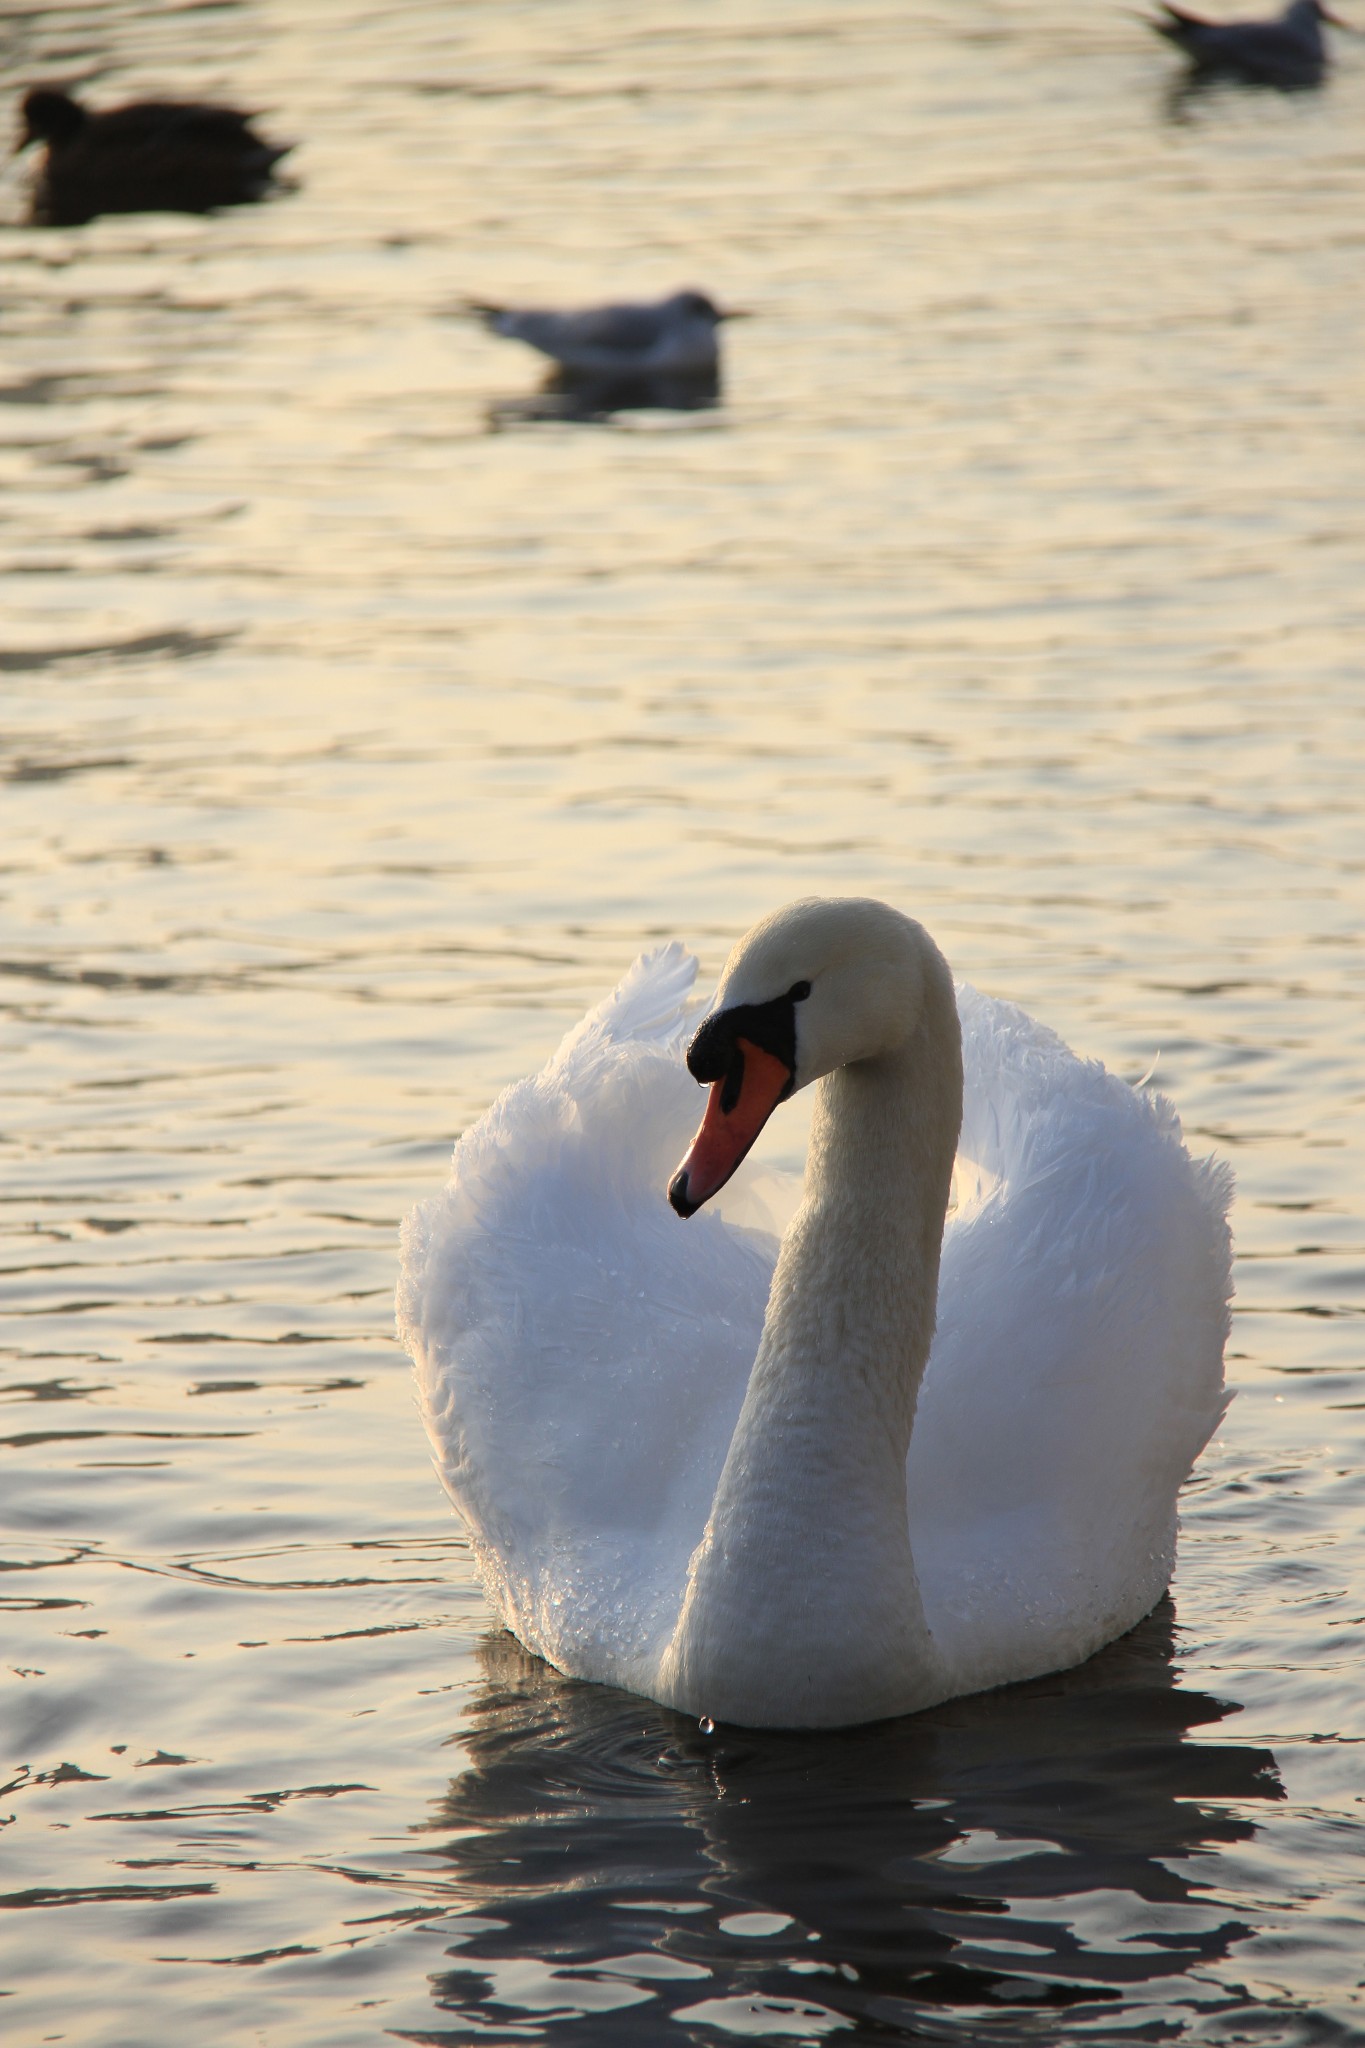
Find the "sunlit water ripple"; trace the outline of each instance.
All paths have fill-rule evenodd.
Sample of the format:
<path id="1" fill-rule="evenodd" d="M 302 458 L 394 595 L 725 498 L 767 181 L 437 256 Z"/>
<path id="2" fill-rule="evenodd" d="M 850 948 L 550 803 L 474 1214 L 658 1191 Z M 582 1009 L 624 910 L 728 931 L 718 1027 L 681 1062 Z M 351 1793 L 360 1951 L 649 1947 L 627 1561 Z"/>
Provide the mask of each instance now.
<path id="1" fill-rule="evenodd" d="M 1361 1638 L 1365 1623 L 1362 897 L 1365 55 L 1344 35 L 1327 92 L 1170 103 L 1171 55 L 1124 12 L 1002 0 L 948 9 L 740 0 L 726 7 L 258 0 L 206 9 L 88 4 L 11 9 L 3 84 L 80 76 L 96 101 L 155 90 L 233 94 L 298 143 L 295 193 L 220 219 L 124 218 L 43 234 L 22 227 L 22 166 L 1 183 L 0 460 L 5 1275 L 0 2029 L 7 2043 L 592 2041 L 1364 2040 Z M 1235 1406 L 1189 1488 L 1173 1602 L 1083 1671 L 848 1737 L 715 1736 L 645 1703 L 561 1681 L 489 1630 L 465 1545 L 432 1476 L 390 1327 L 397 1219 L 439 1180 L 455 1134 L 658 934 L 686 936 L 711 972 L 752 917 L 791 894 L 879 892 L 926 919 L 961 975 L 1024 1004 L 1126 1077 L 1155 1076 L 1239 1176 Z M 579 426 L 524 422 L 537 365 L 457 315 L 462 296 L 572 300 L 687 283 L 756 314 L 730 332 L 723 403 Z"/>

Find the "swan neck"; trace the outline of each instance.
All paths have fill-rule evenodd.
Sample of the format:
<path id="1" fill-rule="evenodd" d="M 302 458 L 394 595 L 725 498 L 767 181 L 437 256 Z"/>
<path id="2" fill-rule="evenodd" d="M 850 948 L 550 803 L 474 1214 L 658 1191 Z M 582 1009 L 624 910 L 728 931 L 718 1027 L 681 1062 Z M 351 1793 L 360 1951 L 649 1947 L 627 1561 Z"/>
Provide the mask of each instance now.
<path id="1" fill-rule="evenodd" d="M 878 1449 L 901 1472 L 909 1444 L 917 1395 L 932 1340 L 943 1229 L 960 1120 L 960 1050 L 955 1071 L 927 1065 L 919 1038 L 893 1051 L 842 1068 L 820 1080 L 807 1164 L 805 1199 L 781 1252 L 756 1370 L 810 1379 L 828 1405 L 843 1411 L 847 1430 L 869 1405 L 878 1414 Z M 821 1325 L 820 1341 L 812 1341 L 812 1322 Z"/>
<path id="2" fill-rule="evenodd" d="M 942 1667 L 925 1621 L 909 1538 L 906 1464 L 918 1392 L 933 1335 L 941 1239 L 961 1110 L 961 1056 L 955 1004 L 945 967 L 946 1003 L 900 1048 L 837 1070 L 819 1083 L 803 1202 L 781 1246 L 759 1350 L 702 1541 L 693 1557 L 682 1611 L 663 1663 L 663 1698 L 721 1718 L 836 1724 L 903 1712 L 945 1695 Z"/>

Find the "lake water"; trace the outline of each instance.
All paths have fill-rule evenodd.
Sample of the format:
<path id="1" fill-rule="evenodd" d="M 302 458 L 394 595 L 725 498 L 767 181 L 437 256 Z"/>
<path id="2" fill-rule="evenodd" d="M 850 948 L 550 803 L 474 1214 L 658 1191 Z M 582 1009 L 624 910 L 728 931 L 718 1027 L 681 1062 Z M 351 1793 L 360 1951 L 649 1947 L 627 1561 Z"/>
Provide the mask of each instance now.
<path id="1" fill-rule="evenodd" d="M 210 7 L 26 2 L 8 13 L 2 83 L 81 78 L 97 102 L 158 90 L 237 96 L 297 148 L 295 193 L 218 219 L 120 218 L 50 233 L 22 227 L 23 165 L 4 173 L 0 323 L 0 921 L 4 1271 L 0 1896 L 0 2034 L 92 2048 L 384 2042 L 1365 2042 L 1365 1271 L 1361 1152 L 1365 1131 L 1365 48 L 1343 36 L 1325 93 L 1171 101 L 1174 56 L 1122 9 L 1020 0 L 700 0 L 685 10 L 593 0 L 254 0 Z M 441 1181 L 452 1138 L 657 936 L 683 935 L 712 975 L 738 932 L 791 895 L 879 893 L 926 921 L 961 976 L 1024 1005 L 1132 1080 L 1149 1070 L 1238 1175 L 1234 1406 L 1188 1489 L 1173 1601 L 1081 1672 L 844 1737 L 741 1736 L 558 1677 L 492 1631 L 464 1542 L 432 1474 L 391 1323 L 399 1217 Z M 689 285 L 738 306 L 719 407 L 547 425 L 519 416 L 537 361 L 458 317 L 463 296 L 567 302 Z"/>

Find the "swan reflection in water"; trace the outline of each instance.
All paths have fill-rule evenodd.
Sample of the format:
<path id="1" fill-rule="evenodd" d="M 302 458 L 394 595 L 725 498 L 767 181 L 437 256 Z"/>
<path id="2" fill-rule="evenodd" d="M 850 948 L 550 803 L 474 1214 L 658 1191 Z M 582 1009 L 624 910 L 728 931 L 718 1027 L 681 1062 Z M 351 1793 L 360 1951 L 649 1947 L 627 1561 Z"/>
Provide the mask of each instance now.
<path id="1" fill-rule="evenodd" d="M 1047 2013 L 1053 2039 L 1072 2009 L 1078 2027 L 1221 2001 L 1206 1971 L 1251 1930 L 1226 1915 L 1207 1867 L 1183 1868 L 1186 1859 L 1255 1834 L 1244 1803 L 1284 1797 L 1270 1751 L 1191 1737 L 1239 1709 L 1175 1683 L 1172 1606 L 1166 1600 L 1136 1629 L 1077 1669 L 881 1724 L 807 1735 L 714 1729 L 613 1689 L 564 1679 L 503 1634 L 480 1645 L 486 1683 L 458 1737 L 470 1760 L 421 1832 L 436 1834 L 473 1924 L 451 1919 L 450 1966 L 432 1980 L 440 2027 L 420 2039 L 517 2038 L 591 2015 L 593 2044 L 657 2043 L 666 2021 L 752 2037 L 810 2040 L 853 2027 L 879 2039 L 967 2038 L 972 2021 Z"/>

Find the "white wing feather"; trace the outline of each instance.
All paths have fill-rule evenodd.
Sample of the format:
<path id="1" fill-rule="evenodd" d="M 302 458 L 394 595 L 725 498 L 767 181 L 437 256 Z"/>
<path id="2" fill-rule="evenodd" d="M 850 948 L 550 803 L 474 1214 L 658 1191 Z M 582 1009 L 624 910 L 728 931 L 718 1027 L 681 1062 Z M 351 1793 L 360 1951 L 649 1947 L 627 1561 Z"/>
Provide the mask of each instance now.
<path id="1" fill-rule="evenodd" d="M 683 1226 L 667 1204 L 666 1183 L 699 1117 L 700 1093 L 682 1063 L 682 1042 L 696 961 L 675 943 L 637 961 L 618 988 L 568 1035 L 541 1073 L 511 1086 L 456 1146 L 448 1187 L 416 1210 L 404 1227 L 398 1332 L 415 1359 L 420 1405 L 443 1480 L 469 1528 L 487 1588 L 508 1628 L 563 1669 L 625 1681 L 626 1667 L 665 1638 L 679 1607 L 689 1553 L 704 1523 L 756 1349 L 776 1246 L 704 1213 Z"/>

